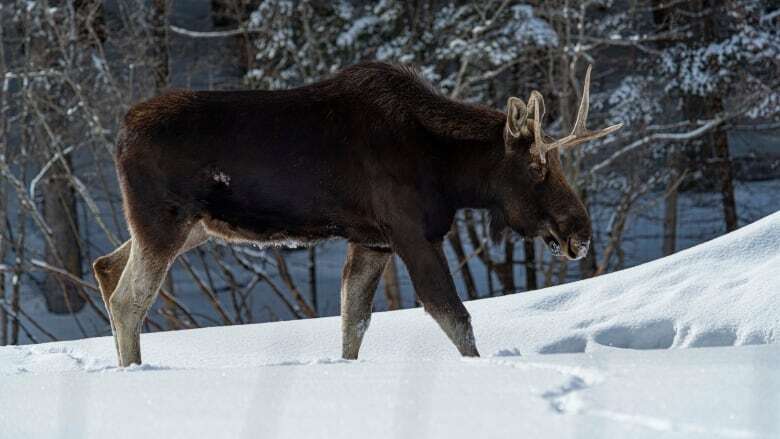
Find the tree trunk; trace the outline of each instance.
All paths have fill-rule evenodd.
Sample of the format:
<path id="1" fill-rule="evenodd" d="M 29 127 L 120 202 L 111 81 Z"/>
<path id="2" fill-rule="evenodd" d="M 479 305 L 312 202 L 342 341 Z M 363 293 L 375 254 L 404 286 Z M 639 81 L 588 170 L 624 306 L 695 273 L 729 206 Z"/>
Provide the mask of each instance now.
<path id="1" fill-rule="evenodd" d="M 11 291 L 10 306 L 12 314 L 11 331 L 9 344 L 16 345 L 19 343 L 19 332 L 20 328 L 19 317 L 21 286 L 21 280 L 23 273 L 23 269 L 22 264 L 25 256 L 26 232 L 26 225 L 27 217 L 24 209 L 20 209 L 17 214 L 17 226 L 15 247 L 15 258 L 14 271 L 11 281 L 12 287 Z M 22 142 L 27 142 L 27 138 L 23 138 Z"/>
<path id="2" fill-rule="evenodd" d="M 733 168 L 728 145 L 726 133 L 719 129 L 715 134 L 715 146 L 720 169 L 721 183 L 721 193 L 723 206 L 726 231 L 730 232 L 738 228 L 738 221 L 733 180 Z"/>
<path id="3" fill-rule="evenodd" d="M 716 159 L 716 163 L 720 180 L 720 187 L 726 231 L 730 232 L 738 229 L 738 220 L 734 189 L 733 166 L 730 154 L 727 134 L 723 129 L 719 127 L 712 133 L 712 142 Z M 714 97 L 711 101 L 710 108 L 711 114 L 717 114 L 723 111 L 723 104 L 720 97 Z"/>
<path id="4" fill-rule="evenodd" d="M 22 273 L 21 269 L 17 269 L 14 274 L 12 282 L 11 309 L 13 316 L 11 324 L 10 345 L 17 345 L 19 342 L 19 318 L 21 277 Z"/>
<path id="5" fill-rule="evenodd" d="M 514 276 L 514 242 L 510 237 L 506 237 L 504 241 L 505 251 L 504 261 L 500 263 L 495 264 L 495 271 L 503 287 L 502 294 L 511 294 L 516 292 L 516 286 Z"/>
<path id="6" fill-rule="evenodd" d="M 533 240 L 524 240 L 524 251 L 525 259 L 524 263 L 525 267 L 526 287 L 526 291 L 534 290 L 538 288 L 536 265 L 536 257 L 535 244 Z"/>
<path id="7" fill-rule="evenodd" d="M 738 228 L 738 219 L 734 192 L 733 175 L 733 167 L 730 155 L 727 134 L 721 125 L 711 135 L 711 143 L 716 159 L 715 164 L 720 182 L 720 187 L 726 231 L 730 232 Z M 703 32 L 705 41 L 716 41 L 722 32 L 722 24 L 718 22 L 718 13 L 708 13 L 702 22 Z M 707 101 L 704 111 L 707 118 L 711 118 L 724 111 L 724 103 L 720 94 L 715 93 Z M 722 5 L 718 2 L 704 0 L 701 9 L 710 8 L 715 8 Z"/>
<path id="8" fill-rule="evenodd" d="M 80 278 L 82 274 L 82 265 L 78 223 L 76 198 L 64 166 L 59 163 L 53 166 L 45 180 L 42 191 L 43 199 L 43 215 L 52 232 L 52 238 L 55 248 L 47 248 L 46 261 L 53 266 L 58 266 L 60 261 L 64 270 Z M 48 310 L 56 314 L 66 314 L 78 312 L 85 306 L 85 300 L 80 295 L 77 287 L 73 283 L 65 282 L 53 275 L 47 275 L 44 285 L 44 295 Z M 67 166 L 72 169 L 69 159 L 66 159 Z"/>
<path id="9" fill-rule="evenodd" d="M 8 342 L 8 323 L 7 314 L 5 308 L 6 304 L 5 283 L 5 275 L 0 273 L 0 346 L 5 346 Z"/>
<path id="10" fill-rule="evenodd" d="M 151 57 L 153 64 L 153 72 L 155 84 L 156 94 L 158 94 L 168 86 L 169 80 L 168 22 L 169 0 L 152 0 L 151 5 L 151 15 L 149 20 L 152 27 L 152 33 L 153 43 L 151 49 Z"/>
<path id="11" fill-rule="evenodd" d="M 677 204 L 679 183 L 680 174 L 679 170 L 682 159 L 680 154 L 673 152 L 667 158 L 666 166 L 670 169 L 669 176 L 669 183 L 666 188 L 666 192 L 664 200 L 663 239 L 661 247 L 664 256 L 668 256 L 677 251 Z"/>
<path id="12" fill-rule="evenodd" d="M 5 189 L 5 185 L 0 183 L 0 221 L 2 221 L 0 237 L 0 263 L 4 263 L 6 250 L 6 239 L 11 235 L 8 230 L 6 218 L 7 218 Z M 6 309 L 5 273 L 0 273 L 0 346 L 5 346 L 8 342 L 8 319 Z M 5 160 L 7 156 L 6 117 L 6 91 L 0 86 L 0 160 Z M 0 77 L 4 78 L 6 74 L 5 56 L 4 45 L 5 44 L 3 22 L 2 17 L 0 17 Z"/>
<path id="13" fill-rule="evenodd" d="M 478 252 L 478 256 L 485 266 L 486 270 L 486 278 L 488 295 L 493 295 L 494 291 L 492 274 L 493 276 L 494 263 L 490 255 L 489 246 L 489 241 L 485 238 L 484 244 L 477 231 L 472 209 L 466 209 L 463 212 L 467 234 L 470 243 L 475 252 Z"/>
<path id="14" fill-rule="evenodd" d="M 670 170 L 669 183 L 664 201 L 664 215 L 662 225 L 662 252 L 664 256 L 672 254 L 676 251 L 676 237 L 678 218 L 677 210 L 678 204 L 678 188 L 676 183 L 684 154 L 676 151 L 679 147 L 683 152 L 689 147 L 688 143 L 677 146 L 672 146 L 672 153 L 668 154 L 666 165 Z M 653 12 L 653 19 L 656 31 L 661 32 L 667 31 L 672 27 L 675 20 L 674 8 L 666 8 L 664 0 L 652 0 Z M 689 97 L 685 96 L 683 106 L 685 115 L 689 116 L 691 106 Z M 658 49 L 663 49 L 669 46 L 669 42 L 661 40 L 655 43 Z"/>
<path id="15" fill-rule="evenodd" d="M 467 261 L 467 256 L 465 252 L 456 219 L 453 224 L 449 234 L 448 239 L 458 261 L 458 266 L 466 288 L 467 297 L 471 300 L 477 299 L 479 297 L 474 279 Z"/>
<path id="16" fill-rule="evenodd" d="M 394 254 L 389 260 L 383 272 L 383 279 L 385 287 L 384 291 L 387 303 L 388 310 L 396 310 L 401 308 L 401 295 L 395 259 Z"/>
<path id="17" fill-rule="evenodd" d="M 662 255 L 667 256 L 673 254 L 676 250 L 676 235 L 678 219 L 678 185 L 677 183 L 678 173 L 672 171 L 664 202 L 663 234 L 662 249 Z M 671 157 L 670 161 L 675 160 Z"/>
<path id="18" fill-rule="evenodd" d="M 181 321 L 180 321 L 178 309 L 172 301 L 166 299 L 163 303 L 165 317 L 167 324 L 167 328 L 170 330 L 176 330 L 181 328 Z M 174 296 L 174 282 L 171 269 L 168 273 L 163 283 L 162 289 L 166 291 L 170 296 Z"/>
<path id="19" fill-rule="evenodd" d="M 308 249 L 308 263 L 309 285 L 310 295 L 311 299 L 312 307 L 318 313 L 317 281 L 316 276 L 316 246 Z"/>
<path id="20" fill-rule="evenodd" d="M 8 344 L 8 315 L 6 309 L 7 304 L 6 299 L 6 289 L 5 284 L 6 278 L 5 273 L 0 273 L 0 346 L 4 346 Z M 0 238 L 0 242 L 2 242 L 2 247 L 0 250 L 0 257 L 4 258 L 5 254 L 5 238 Z M 6 212 L 3 205 L 3 211 L 0 218 L 5 219 Z"/>
<path id="21" fill-rule="evenodd" d="M 248 21 L 251 17 L 251 13 L 255 10 L 260 3 L 260 0 L 211 0 L 211 17 L 213 26 L 215 30 L 233 29 L 245 26 Z M 235 43 L 229 41 L 228 46 L 230 51 L 237 51 L 237 54 L 233 54 L 227 55 L 232 58 L 235 55 L 240 75 L 243 76 L 254 67 L 255 48 L 249 32 L 244 32 L 238 36 Z"/>

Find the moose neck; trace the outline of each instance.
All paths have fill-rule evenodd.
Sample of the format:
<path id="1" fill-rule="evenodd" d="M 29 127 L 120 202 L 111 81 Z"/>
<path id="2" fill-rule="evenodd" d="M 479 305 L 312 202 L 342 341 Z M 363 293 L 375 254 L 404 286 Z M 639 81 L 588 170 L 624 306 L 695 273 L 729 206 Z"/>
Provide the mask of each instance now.
<path id="1" fill-rule="evenodd" d="M 496 194 L 493 182 L 498 174 L 504 153 L 503 133 L 506 117 L 503 113 L 489 108 L 455 101 L 439 96 L 431 105 L 420 105 L 418 108 L 421 113 L 418 118 L 434 138 L 439 150 L 446 156 L 444 172 L 451 187 L 444 188 L 455 208 L 489 208 L 494 202 Z"/>
<path id="2" fill-rule="evenodd" d="M 496 199 L 495 187 L 493 183 L 499 171 L 504 152 L 504 146 L 500 143 L 488 143 L 469 141 L 461 141 L 454 149 L 455 160 L 451 169 L 451 180 L 453 184 L 451 198 L 457 208 L 491 208 Z"/>

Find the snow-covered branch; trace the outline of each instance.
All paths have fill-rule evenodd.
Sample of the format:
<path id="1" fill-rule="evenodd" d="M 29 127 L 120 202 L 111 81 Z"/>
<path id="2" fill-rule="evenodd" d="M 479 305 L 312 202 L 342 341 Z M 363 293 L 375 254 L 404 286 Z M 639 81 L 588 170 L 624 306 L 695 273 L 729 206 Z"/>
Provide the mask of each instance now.
<path id="1" fill-rule="evenodd" d="M 599 172 L 614 163 L 617 159 L 626 154 L 633 151 L 642 146 L 654 141 L 661 140 L 681 141 L 694 139 L 699 137 L 723 123 L 725 119 L 718 117 L 702 125 L 694 130 L 682 133 L 657 133 L 651 134 L 633 142 L 617 150 L 606 159 L 595 165 L 590 170 L 594 173 Z"/>
<path id="2" fill-rule="evenodd" d="M 265 31 L 263 29 L 245 28 L 241 28 L 219 31 L 195 31 L 172 25 L 169 26 L 170 31 L 176 34 L 193 38 L 221 38 L 244 35 L 254 33 L 261 33 Z"/>

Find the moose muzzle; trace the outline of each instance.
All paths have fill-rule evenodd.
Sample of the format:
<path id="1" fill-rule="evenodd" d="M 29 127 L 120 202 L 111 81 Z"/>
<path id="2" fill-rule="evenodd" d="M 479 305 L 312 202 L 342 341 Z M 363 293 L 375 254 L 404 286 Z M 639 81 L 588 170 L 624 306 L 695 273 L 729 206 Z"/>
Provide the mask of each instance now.
<path id="1" fill-rule="evenodd" d="M 542 237 L 553 255 L 557 257 L 563 257 L 569 260 L 578 260 L 584 258 L 588 252 L 590 243 L 590 239 L 581 239 L 574 235 L 564 238 L 552 228 L 548 229 L 549 235 Z"/>

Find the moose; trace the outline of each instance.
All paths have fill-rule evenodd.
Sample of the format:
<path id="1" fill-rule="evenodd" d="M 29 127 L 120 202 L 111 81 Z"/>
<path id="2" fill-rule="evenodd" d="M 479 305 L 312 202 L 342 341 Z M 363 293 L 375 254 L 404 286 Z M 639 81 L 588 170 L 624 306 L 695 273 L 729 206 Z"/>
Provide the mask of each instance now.
<path id="1" fill-rule="evenodd" d="M 342 357 L 355 360 L 371 317 L 373 298 L 381 273 L 394 253 L 406 264 L 417 297 L 463 356 L 479 356 L 469 314 L 459 298 L 442 249 L 442 240 L 450 230 L 456 211 L 463 208 L 488 209 L 492 231 L 510 229 L 526 238 L 541 236 L 554 255 L 574 260 L 586 256 L 591 238 L 591 224 L 587 210 L 565 178 L 557 151 L 603 136 L 620 128 L 622 123 L 595 132 L 587 129 L 590 71 L 588 66 L 576 121 L 570 134 L 556 141 L 543 132 L 544 102 L 541 94 L 534 90 L 526 102 L 515 97 L 508 98 L 507 113 L 446 98 L 409 66 L 370 62 L 351 66 L 321 82 L 281 91 L 173 91 L 133 106 L 126 114 L 117 137 L 116 167 L 131 238 L 113 252 L 96 259 L 92 267 L 111 321 L 120 367 L 141 362 L 140 337 L 142 323 L 174 258 L 214 236 L 230 242 L 247 242 L 261 245 L 310 244 L 332 237 L 349 241 L 341 283 Z"/>

